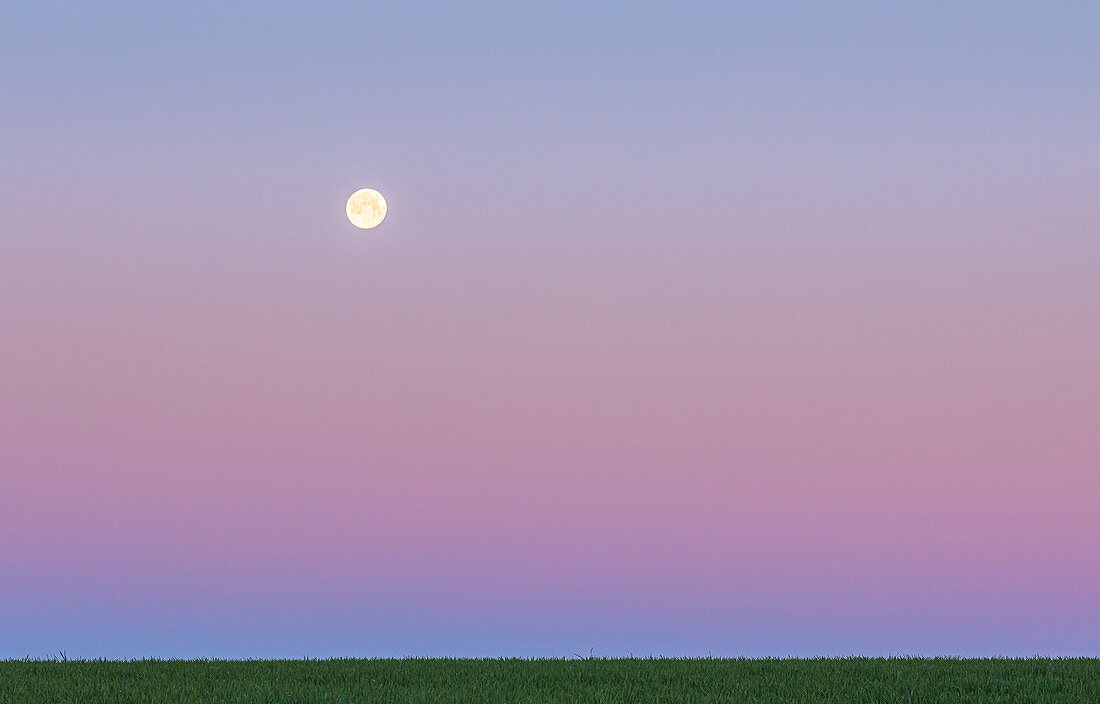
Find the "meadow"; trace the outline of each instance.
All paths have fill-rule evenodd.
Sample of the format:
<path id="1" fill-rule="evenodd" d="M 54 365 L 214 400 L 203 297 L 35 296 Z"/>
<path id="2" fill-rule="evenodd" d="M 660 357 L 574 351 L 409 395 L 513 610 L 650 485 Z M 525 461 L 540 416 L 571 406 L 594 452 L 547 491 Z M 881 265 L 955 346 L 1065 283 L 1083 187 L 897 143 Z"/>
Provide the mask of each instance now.
<path id="1" fill-rule="evenodd" d="M 969 659 L 875 658 L 854 657 L 807 659 L 636 658 L 524 659 L 435 659 L 431 658 L 292 660 L 21 660 L 0 660 L 0 704 L 355 704 L 361 703 L 442 704 L 670 703 L 777 704 L 931 704 L 1094 704 L 1100 701 L 1100 658 Z"/>

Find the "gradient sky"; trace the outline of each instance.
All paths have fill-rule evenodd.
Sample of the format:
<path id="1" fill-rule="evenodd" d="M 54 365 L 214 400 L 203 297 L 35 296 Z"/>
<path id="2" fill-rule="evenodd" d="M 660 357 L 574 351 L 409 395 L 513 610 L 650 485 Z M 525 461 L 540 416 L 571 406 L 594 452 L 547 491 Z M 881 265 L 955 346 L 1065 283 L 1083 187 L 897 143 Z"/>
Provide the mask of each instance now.
<path id="1" fill-rule="evenodd" d="M 380 3 L 0 3 L 0 657 L 166 657 L 708 655 L 1100 655 L 1100 84 L 1097 3 Z M 390 209 L 382 228 L 360 232 L 345 220 L 344 200 L 362 186 L 383 191 Z"/>

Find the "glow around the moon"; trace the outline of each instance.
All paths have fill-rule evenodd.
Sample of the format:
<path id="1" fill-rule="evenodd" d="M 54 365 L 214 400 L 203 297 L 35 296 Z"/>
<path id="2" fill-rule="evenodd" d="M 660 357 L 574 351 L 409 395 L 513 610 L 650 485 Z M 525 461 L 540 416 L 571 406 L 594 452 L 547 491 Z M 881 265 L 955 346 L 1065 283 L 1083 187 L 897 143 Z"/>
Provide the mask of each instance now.
<path id="1" fill-rule="evenodd" d="M 369 188 L 358 190 L 349 197 L 346 207 L 347 215 L 352 224 L 361 229 L 368 229 L 378 226 L 385 218 L 387 211 L 386 201 L 378 191 Z"/>

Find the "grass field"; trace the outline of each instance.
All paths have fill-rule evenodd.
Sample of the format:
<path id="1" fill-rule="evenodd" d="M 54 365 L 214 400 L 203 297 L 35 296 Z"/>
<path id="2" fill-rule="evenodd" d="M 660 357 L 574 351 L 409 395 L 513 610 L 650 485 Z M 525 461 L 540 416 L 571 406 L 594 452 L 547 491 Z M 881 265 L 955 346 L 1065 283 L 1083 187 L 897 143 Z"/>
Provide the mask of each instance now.
<path id="1" fill-rule="evenodd" d="M 585 659 L 557 660 L 412 658 L 254 661 L 0 661 L 0 701 L 4 704 L 265 704 L 449 703 L 520 704 L 581 703 L 809 703 L 866 704 L 906 703 L 1057 704 L 1100 704 L 1100 659 L 940 659 L 890 658 L 797 659 Z"/>

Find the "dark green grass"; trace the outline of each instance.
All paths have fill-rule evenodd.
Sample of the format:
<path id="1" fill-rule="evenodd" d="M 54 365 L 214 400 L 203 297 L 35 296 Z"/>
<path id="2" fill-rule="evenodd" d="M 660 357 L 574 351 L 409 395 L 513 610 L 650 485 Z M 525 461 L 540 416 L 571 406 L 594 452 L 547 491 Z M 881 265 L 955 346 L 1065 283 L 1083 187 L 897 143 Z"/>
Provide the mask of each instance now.
<path id="1" fill-rule="evenodd" d="M 0 661 L 0 704 L 285 704 L 422 703 L 546 704 L 572 702 L 599 703 L 672 703 L 877 704 L 895 703 L 1056 704 L 1100 704 L 1100 659 L 956 659 L 946 658 L 738 659 L 431 659 L 411 658 L 260 661 Z"/>

